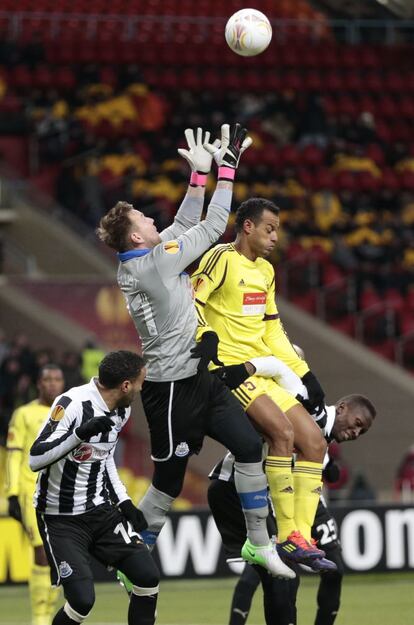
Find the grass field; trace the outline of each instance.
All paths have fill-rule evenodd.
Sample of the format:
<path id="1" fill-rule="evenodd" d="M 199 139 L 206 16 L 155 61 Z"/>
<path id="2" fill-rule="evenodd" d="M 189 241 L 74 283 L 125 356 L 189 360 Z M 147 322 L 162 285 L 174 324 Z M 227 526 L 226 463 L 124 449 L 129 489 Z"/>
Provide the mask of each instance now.
<path id="1" fill-rule="evenodd" d="M 414 573 L 403 574 L 399 573 L 376 575 L 353 575 L 345 578 L 342 599 L 342 606 L 335 625 L 414 625 Z M 225 579 L 186 581 L 162 581 L 159 603 L 157 625 L 227 625 L 232 590 L 235 584 L 235 577 Z M 126 596 L 122 588 L 114 584 L 96 584 L 97 598 L 92 614 L 86 622 L 92 625 L 103 624 L 126 624 Z M 0 625 L 18 624 L 29 625 L 29 607 L 27 586 L 0 587 Z M 298 625 L 312 625 L 315 613 L 317 578 L 304 578 L 301 584 L 298 603 Z M 258 590 L 248 621 L 248 625 L 262 625 L 264 621 L 261 602 L 263 598 Z"/>

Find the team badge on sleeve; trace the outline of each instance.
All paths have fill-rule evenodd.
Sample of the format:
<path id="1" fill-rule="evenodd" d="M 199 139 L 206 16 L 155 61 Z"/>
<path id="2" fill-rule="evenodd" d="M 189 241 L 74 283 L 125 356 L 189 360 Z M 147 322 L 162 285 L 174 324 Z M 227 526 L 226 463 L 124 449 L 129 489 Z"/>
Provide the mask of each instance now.
<path id="1" fill-rule="evenodd" d="M 165 243 L 164 243 L 163 247 L 165 252 L 169 254 L 177 254 L 180 250 L 180 244 L 177 240 L 173 240 Z"/>
<path id="2" fill-rule="evenodd" d="M 203 278 L 197 278 L 193 286 L 195 292 L 200 291 L 204 285 L 204 281 Z"/>
<path id="3" fill-rule="evenodd" d="M 56 422 L 60 421 L 63 417 L 65 413 L 65 411 L 64 407 L 58 404 L 54 407 L 50 417 L 51 420 Z"/>

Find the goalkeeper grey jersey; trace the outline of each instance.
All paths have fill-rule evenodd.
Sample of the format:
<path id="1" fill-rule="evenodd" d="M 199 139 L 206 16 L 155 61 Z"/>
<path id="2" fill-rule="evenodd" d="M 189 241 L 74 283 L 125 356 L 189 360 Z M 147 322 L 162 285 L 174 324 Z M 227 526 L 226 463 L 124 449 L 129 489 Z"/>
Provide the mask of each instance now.
<path id="1" fill-rule="evenodd" d="M 126 298 L 127 306 L 141 340 L 147 369 L 147 379 L 154 382 L 173 381 L 190 377 L 196 373 L 198 360 L 192 359 L 190 351 L 195 345 L 195 337 L 197 326 L 197 315 L 193 300 L 193 291 L 189 276 L 184 272 L 185 268 L 206 251 L 225 231 L 231 204 L 232 192 L 226 189 L 217 189 L 209 205 L 205 220 L 190 227 L 189 208 L 190 199 L 193 203 L 192 220 L 199 220 L 202 208 L 202 199 L 187 198 L 178 212 L 174 224 L 161 233 L 161 243 L 150 249 L 138 249 L 118 254 L 120 262 L 118 273 L 118 283 Z M 187 219 L 183 220 L 183 208 Z"/>
<path id="2" fill-rule="evenodd" d="M 106 502 L 117 504 L 129 498 L 125 488 L 118 475 L 113 456 L 119 433 L 130 416 L 131 408 L 119 408 L 110 412 L 93 379 L 87 384 L 73 388 L 55 399 L 48 416 L 30 451 L 30 468 L 39 472 L 34 500 L 35 508 L 42 513 L 54 515 L 74 515 L 81 514 Z M 98 418 L 107 415 L 111 416 L 114 424 L 110 432 L 97 434 L 86 441 L 80 440 L 75 433 L 75 428 L 93 418 Z"/>

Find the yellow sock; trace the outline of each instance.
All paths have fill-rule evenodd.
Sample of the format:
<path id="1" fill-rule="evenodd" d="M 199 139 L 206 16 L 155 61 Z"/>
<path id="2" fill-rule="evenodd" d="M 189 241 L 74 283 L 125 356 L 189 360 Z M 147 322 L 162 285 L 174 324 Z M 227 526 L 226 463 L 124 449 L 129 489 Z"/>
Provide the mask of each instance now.
<path id="1" fill-rule="evenodd" d="M 56 607 L 57 602 L 60 595 L 60 589 L 50 586 L 49 591 L 48 601 L 47 616 L 47 623 L 51 624 L 57 610 Z"/>
<path id="2" fill-rule="evenodd" d="M 311 541 L 311 530 L 314 520 L 322 488 L 322 463 L 302 461 L 296 461 L 293 471 L 295 495 L 295 519 L 297 527 L 306 540 Z"/>
<path id="3" fill-rule="evenodd" d="M 32 615 L 32 625 L 49 625 L 48 606 L 49 608 L 49 597 L 51 585 L 50 576 L 50 571 L 49 566 L 41 566 L 34 564 L 32 566 L 29 585 Z"/>
<path id="4" fill-rule="evenodd" d="M 292 471 L 292 457 L 267 456 L 265 463 L 265 468 L 271 496 L 277 522 L 278 532 L 278 538 L 281 543 L 287 538 L 290 533 L 296 529 L 295 524 L 295 512 L 294 483 Z"/>

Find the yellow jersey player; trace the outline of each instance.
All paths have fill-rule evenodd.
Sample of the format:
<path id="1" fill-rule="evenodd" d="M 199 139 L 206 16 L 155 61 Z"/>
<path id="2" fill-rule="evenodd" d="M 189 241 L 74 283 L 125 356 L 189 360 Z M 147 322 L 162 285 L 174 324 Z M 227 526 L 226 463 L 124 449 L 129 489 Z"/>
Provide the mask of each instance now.
<path id="1" fill-rule="evenodd" d="M 288 365 L 302 380 L 308 390 L 309 398 L 307 406 L 314 412 L 323 407 L 323 390 L 307 364 L 296 352 L 283 328 L 275 301 L 275 274 L 273 266 L 266 259 L 276 245 L 279 225 L 279 209 L 269 200 L 253 198 L 241 203 L 235 221 L 237 236 L 234 243 L 216 246 L 206 253 L 192 279 L 199 324 L 196 338 L 206 343 L 206 332 L 211 343 L 218 341 L 218 358 L 226 365 L 247 361 L 253 357 L 274 355 Z M 279 529 L 278 551 L 286 560 L 309 563 L 320 560 L 317 564 L 319 571 L 323 560 L 328 569 L 332 566 L 324 557 L 324 553 L 311 543 L 311 531 L 321 490 L 322 463 L 326 449 L 326 443 L 319 428 L 305 408 L 272 378 L 263 378 L 258 371 L 233 391 L 257 428 L 264 436 L 269 445 L 269 452 L 265 464 L 268 481 Z M 292 454 L 294 446 L 297 451 L 297 461 L 292 472 Z"/>
<path id="2" fill-rule="evenodd" d="M 31 599 L 32 625 L 49 625 L 55 610 L 55 605 L 59 590 L 51 587 L 50 578 L 50 570 L 37 524 L 36 513 L 33 504 L 33 499 L 36 485 L 37 473 L 32 472 L 29 466 L 29 451 L 43 423 L 47 417 L 54 399 L 64 391 L 64 380 L 62 371 L 57 365 L 47 364 L 40 371 L 37 382 L 38 398 L 31 402 L 16 409 L 12 416 L 8 431 L 7 444 L 7 458 L 6 471 L 7 479 L 6 492 L 9 503 L 9 515 L 22 523 L 34 551 L 33 562 L 29 582 L 29 590 Z"/>

